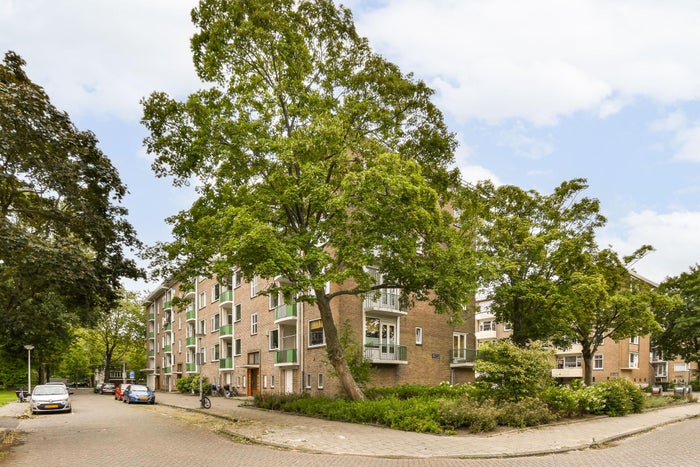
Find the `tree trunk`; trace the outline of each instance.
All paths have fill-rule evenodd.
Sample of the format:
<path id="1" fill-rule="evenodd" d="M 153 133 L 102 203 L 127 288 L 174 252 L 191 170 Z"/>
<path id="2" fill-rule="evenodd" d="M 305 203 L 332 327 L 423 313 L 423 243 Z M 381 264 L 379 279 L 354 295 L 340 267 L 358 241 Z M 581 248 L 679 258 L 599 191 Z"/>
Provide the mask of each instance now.
<path id="1" fill-rule="evenodd" d="M 319 309 L 323 325 L 326 342 L 326 347 L 328 358 L 334 369 L 344 390 L 350 399 L 354 401 L 365 400 L 365 395 L 354 379 L 351 373 L 344 354 L 344 351 L 340 343 L 336 326 L 331 312 L 330 303 L 327 299 L 323 290 L 315 290 L 315 294 L 317 298 L 317 305 Z"/>
<path id="2" fill-rule="evenodd" d="M 590 348 L 583 344 L 582 355 L 584 367 L 584 382 L 586 386 L 591 386 L 592 382 L 593 356 L 596 349 L 591 350 Z"/>

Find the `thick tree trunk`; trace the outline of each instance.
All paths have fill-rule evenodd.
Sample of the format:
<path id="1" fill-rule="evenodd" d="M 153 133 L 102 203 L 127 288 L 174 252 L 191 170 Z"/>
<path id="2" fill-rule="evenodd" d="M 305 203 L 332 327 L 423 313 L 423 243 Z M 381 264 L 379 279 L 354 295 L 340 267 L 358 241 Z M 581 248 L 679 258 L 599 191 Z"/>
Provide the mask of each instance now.
<path id="1" fill-rule="evenodd" d="M 584 345 L 582 350 L 582 354 L 584 369 L 584 382 L 586 386 L 591 386 L 592 382 L 593 356 L 595 351 L 588 348 Z"/>
<path id="2" fill-rule="evenodd" d="M 354 401 L 366 400 L 364 394 L 354 379 L 351 373 L 344 354 L 344 351 L 340 343 L 336 326 L 331 312 L 330 303 L 327 299 L 323 290 L 315 290 L 315 294 L 317 298 L 317 305 L 320 311 L 326 342 L 326 349 L 329 360 L 332 365 L 343 388 L 350 399 Z"/>

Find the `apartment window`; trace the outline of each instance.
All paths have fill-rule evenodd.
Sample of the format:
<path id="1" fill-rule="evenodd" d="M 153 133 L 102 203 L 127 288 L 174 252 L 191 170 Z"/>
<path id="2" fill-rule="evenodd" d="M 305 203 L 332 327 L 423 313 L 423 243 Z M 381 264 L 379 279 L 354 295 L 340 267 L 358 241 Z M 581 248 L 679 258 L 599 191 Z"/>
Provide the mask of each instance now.
<path id="1" fill-rule="evenodd" d="M 268 379 L 267 375 L 264 375 L 263 378 L 263 388 L 266 389 L 267 387 L 267 377 Z"/>
<path id="2" fill-rule="evenodd" d="M 415 330 L 415 341 L 416 345 L 422 345 L 422 338 L 423 334 L 422 329 L 421 327 L 416 327 Z"/>
<path id="3" fill-rule="evenodd" d="M 182 351 L 182 341 L 180 340 L 178 340 L 178 353 L 181 353 Z"/>
<path id="4" fill-rule="evenodd" d="M 324 385 L 324 375 L 321 373 L 319 373 L 318 376 L 317 385 L 318 389 L 323 389 Z"/>
<path id="5" fill-rule="evenodd" d="M 629 355 L 629 368 L 638 368 L 639 366 L 639 354 L 636 352 L 630 352 Z"/>
<path id="6" fill-rule="evenodd" d="M 178 330 L 181 330 L 182 324 L 182 318 L 179 314 L 178 316 Z"/>
<path id="7" fill-rule="evenodd" d="M 309 347 L 325 345 L 325 337 L 321 318 L 316 320 L 309 321 Z"/>
<path id="8" fill-rule="evenodd" d="M 307 373 L 306 378 L 306 387 L 307 389 L 311 389 L 312 381 L 312 375 L 311 373 Z"/>
<path id="9" fill-rule="evenodd" d="M 240 356 L 242 352 L 241 343 L 241 339 L 239 338 L 234 340 L 234 356 Z"/>
<path id="10" fill-rule="evenodd" d="M 220 358 L 220 348 L 219 344 L 214 344 L 211 349 L 212 361 L 218 361 Z"/>
<path id="11" fill-rule="evenodd" d="M 257 295 L 257 284 L 258 280 L 257 276 L 253 276 L 253 277 L 250 282 L 250 297 L 253 298 Z"/>
<path id="12" fill-rule="evenodd" d="M 505 332 L 509 332 L 512 331 L 512 323 L 508 322 L 504 323 L 504 330 Z"/>
<path id="13" fill-rule="evenodd" d="M 241 304 L 237 304 L 234 308 L 234 321 L 237 322 L 241 320 Z"/>
<path id="14" fill-rule="evenodd" d="M 247 364 L 255 366 L 260 365 L 260 352 L 252 352 L 248 354 Z"/>
<path id="15" fill-rule="evenodd" d="M 479 323 L 479 330 L 482 331 L 495 331 L 496 329 L 496 325 L 494 321 L 483 321 Z"/>
<path id="16" fill-rule="evenodd" d="M 238 270 L 234 272 L 233 277 L 233 283 L 235 288 L 239 287 L 241 286 L 242 278 L 242 272 L 239 270 Z"/>
<path id="17" fill-rule="evenodd" d="M 687 363 L 674 363 L 674 372 L 683 372 L 688 371 L 688 367 Z"/>
<path id="18" fill-rule="evenodd" d="M 200 333 L 202 334 L 206 334 L 206 320 L 200 320 Z"/>
<path id="19" fill-rule="evenodd" d="M 269 297 L 269 309 L 271 310 L 275 309 L 281 304 L 280 295 L 279 293 L 272 293 Z"/>
<path id="20" fill-rule="evenodd" d="M 212 326 L 211 328 L 211 332 L 216 332 L 220 327 L 220 314 L 217 313 L 211 317 Z"/>
<path id="21" fill-rule="evenodd" d="M 251 335 L 257 335 L 258 331 L 258 317 L 257 313 L 253 313 L 251 316 Z"/>
<path id="22" fill-rule="evenodd" d="M 275 350 L 279 349 L 279 331 L 278 329 L 274 329 L 270 331 L 269 338 L 269 350 Z"/>
<path id="23" fill-rule="evenodd" d="M 220 297 L 221 289 L 221 285 L 218 283 L 212 286 L 211 299 L 212 303 L 218 301 Z"/>
<path id="24" fill-rule="evenodd" d="M 247 378 L 248 377 L 244 376 L 242 378 L 242 383 L 244 388 L 248 387 L 247 386 Z"/>
<path id="25" fill-rule="evenodd" d="M 596 354 L 595 356 L 594 354 L 593 365 L 593 369 L 596 370 L 603 370 L 603 355 L 601 354 Z"/>
<path id="26" fill-rule="evenodd" d="M 207 303 L 206 302 L 206 292 L 202 291 L 199 295 L 199 307 L 200 309 L 205 307 Z"/>
<path id="27" fill-rule="evenodd" d="M 241 377 L 239 374 L 236 379 L 237 383 L 237 387 L 241 387 Z"/>
<path id="28" fill-rule="evenodd" d="M 634 336 L 629 339 L 629 343 L 632 344 L 638 345 L 639 343 L 639 336 Z"/>
<path id="29" fill-rule="evenodd" d="M 270 378 L 270 388 L 274 388 L 275 386 L 275 375 L 271 375 Z"/>
<path id="30" fill-rule="evenodd" d="M 565 356 L 557 358 L 557 365 L 559 369 L 570 368 L 580 368 L 582 364 L 581 356 Z"/>
<path id="31" fill-rule="evenodd" d="M 198 363 L 202 364 L 206 363 L 206 351 L 205 347 L 201 347 L 200 350 L 200 362 Z"/>

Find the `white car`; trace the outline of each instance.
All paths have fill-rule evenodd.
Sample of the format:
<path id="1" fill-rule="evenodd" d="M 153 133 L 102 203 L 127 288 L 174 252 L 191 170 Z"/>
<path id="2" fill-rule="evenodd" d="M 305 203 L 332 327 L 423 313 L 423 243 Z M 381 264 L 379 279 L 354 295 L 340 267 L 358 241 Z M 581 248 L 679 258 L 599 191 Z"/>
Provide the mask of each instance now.
<path id="1" fill-rule="evenodd" d="M 72 411 L 71 397 L 65 385 L 53 384 L 47 384 L 43 385 L 38 385 L 34 387 L 31 395 L 30 406 L 32 414 L 44 412 L 55 412 L 57 411 L 68 412 Z"/>

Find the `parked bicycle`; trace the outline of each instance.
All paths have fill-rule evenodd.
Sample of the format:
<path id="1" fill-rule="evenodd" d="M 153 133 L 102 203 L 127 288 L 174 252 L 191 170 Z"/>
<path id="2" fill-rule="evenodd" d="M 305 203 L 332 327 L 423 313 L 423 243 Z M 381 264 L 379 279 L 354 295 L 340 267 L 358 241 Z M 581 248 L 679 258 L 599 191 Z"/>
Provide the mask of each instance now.
<path id="1" fill-rule="evenodd" d="M 236 389 L 227 384 L 223 386 L 216 386 L 216 389 L 212 391 L 212 393 L 221 397 L 229 398 L 234 397 L 238 397 L 239 395 Z"/>
<path id="2" fill-rule="evenodd" d="M 211 401 L 210 400 L 206 395 L 202 395 L 202 397 L 200 400 L 200 402 L 201 408 L 210 409 L 211 405 Z"/>

